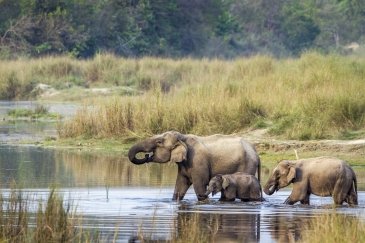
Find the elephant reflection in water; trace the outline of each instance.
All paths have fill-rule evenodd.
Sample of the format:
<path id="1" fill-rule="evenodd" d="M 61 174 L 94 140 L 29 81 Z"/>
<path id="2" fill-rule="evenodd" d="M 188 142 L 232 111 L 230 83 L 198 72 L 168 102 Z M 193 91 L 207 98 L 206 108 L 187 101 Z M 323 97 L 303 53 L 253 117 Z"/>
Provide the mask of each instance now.
<path id="1" fill-rule="evenodd" d="M 186 239 L 186 237 L 191 237 L 191 234 L 198 229 L 200 233 L 209 238 L 206 240 L 209 242 L 260 242 L 260 214 L 213 214 L 199 213 L 185 212 L 178 214 L 176 231 L 176 239 Z M 189 227 L 192 228 L 190 231 Z"/>
<path id="2" fill-rule="evenodd" d="M 57 153 L 56 154 L 56 164 L 57 168 L 56 173 L 65 173 L 70 178 L 68 183 L 79 186 L 80 185 L 103 185 L 108 184 L 108 186 L 127 186 L 131 185 L 136 186 L 153 186 L 154 184 L 159 185 L 171 185 L 170 181 L 174 180 L 176 175 L 175 168 L 171 166 L 162 167 L 157 165 L 146 167 L 137 167 L 128 162 L 128 158 L 117 155 L 112 155 L 100 153 L 91 153 L 85 152 L 83 153 L 70 151 L 66 153 L 62 151 Z"/>
<path id="3" fill-rule="evenodd" d="M 274 215 L 269 217 L 265 217 L 265 221 L 268 220 L 271 222 L 265 223 L 264 221 L 261 223 L 269 225 L 269 230 L 271 234 L 272 240 L 278 243 L 292 243 L 300 241 L 301 239 L 303 228 L 308 222 L 310 218 L 303 215 L 288 216 L 278 215 Z"/>

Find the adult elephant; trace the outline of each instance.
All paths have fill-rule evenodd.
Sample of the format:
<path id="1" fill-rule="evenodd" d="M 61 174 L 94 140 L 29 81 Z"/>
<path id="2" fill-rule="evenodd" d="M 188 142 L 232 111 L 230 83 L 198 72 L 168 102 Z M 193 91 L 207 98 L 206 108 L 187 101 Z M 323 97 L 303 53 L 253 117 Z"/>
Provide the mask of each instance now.
<path id="1" fill-rule="evenodd" d="M 182 200 L 189 187 L 193 184 L 198 200 L 203 200 L 207 198 L 205 194 L 207 185 L 212 177 L 218 174 L 231 174 L 237 172 L 245 172 L 254 176 L 257 170 L 259 181 L 260 179 L 260 160 L 254 147 L 240 137 L 224 135 L 215 135 L 203 137 L 194 135 L 187 135 L 174 131 L 170 131 L 162 134 L 151 137 L 138 143 L 131 147 L 128 154 L 129 160 L 135 164 L 142 164 L 150 162 L 165 163 L 170 161 L 176 163 L 178 167 L 178 172 L 173 196 L 173 200 Z M 137 153 L 145 153 L 144 158 L 137 158 Z"/>

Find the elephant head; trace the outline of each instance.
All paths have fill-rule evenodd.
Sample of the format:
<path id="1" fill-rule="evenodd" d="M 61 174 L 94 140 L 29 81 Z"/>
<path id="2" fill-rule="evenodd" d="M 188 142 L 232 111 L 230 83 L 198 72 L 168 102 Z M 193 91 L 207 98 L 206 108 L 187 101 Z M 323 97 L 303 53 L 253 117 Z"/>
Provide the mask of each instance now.
<path id="1" fill-rule="evenodd" d="M 130 161 L 135 164 L 142 164 L 150 162 L 165 163 L 170 161 L 173 162 L 181 162 L 187 159 L 187 145 L 181 140 L 182 136 L 180 133 L 171 131 L 173 132 L 168 132 L 149 138 L 134 145 L 129 149 L 128 156 Z M 144 153 L 144 158 L 137 158 L 137 153 Z"/>
<path id="2" fill-rule="evenodd" d="M 205 195 L 208 196 L 211 192 L 213 197 L 218 191 L 219 193 L 222 189 L 224 190 L 228 187 L 230 182 L 229 179 L 219 174 L 215 176 L 209 181 L 209 182 L 206 193 Z"/>
<path id="3" fill-rule="evenodd" d="M 271 195 L 276 191 L 287 186 L 295 179 L 296 175 L 296 171 L 295 164 L 289 161 L 282 161 L 278 163 L 278 164 L 273 170 L 273 171 L 266 184 L 264 188 L 264 192 L 268 195 Z"/>

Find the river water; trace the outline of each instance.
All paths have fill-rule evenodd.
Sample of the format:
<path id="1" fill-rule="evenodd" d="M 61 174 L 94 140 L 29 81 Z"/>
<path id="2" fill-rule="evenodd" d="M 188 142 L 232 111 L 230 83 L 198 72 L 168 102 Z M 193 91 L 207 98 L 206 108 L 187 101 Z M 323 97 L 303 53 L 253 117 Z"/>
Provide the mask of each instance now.
<path id="1" fill-rule="evenodd" d="M 12 143 L 24 135 L 29 139 L 38 139 L 45 135 L 56 134 L 54 123 L 38 127 L 34 132 L 33 127 L 38 126 L 29 122 L 22 125 L 25 130 L 17 133 L 6 127 L 19 125 L 2 121 L 0 125 L 0 183 L 1 192 L 5 198 L 9 195 L 11 184 L 15 183 L 23 192 L 37 198 L 35 205 L 38 205 L 38 200 L 46 200 L 51 188 L 56 188 L 57 192 L 63 196 L 65 203 L 73 205 L 81 219 L 83 229 L 99 232 L 105 241 L 132 242 L 139 236 L 146 240 L 166 241 L 182 233 L 182 228 L 189 222 L 194 223 L 199 230 L 211 234 L 215 242 L 292 242 L 300 239 L 305 224 L 314 217 L 333 211 L 354 216 L 364 220 L 365 196 L 365 167 L 361 166 L 354 167 L 359 183 L 359 206 L 355 207 L 342 206 L 332 209 L 332 198 L 311 196 L 311 206 L 292 205 L 294 206 L 282 205 L 291 189 L 281 190 L 271 196 L 264 195 L 266 201 L 253 203 L 235 202 L 218 202 L 219 194 L 204 202 L 198 202 L 191 187 L 183 201 L 177 202 L 171 201 L 177 170 L 174 164 L 163 164 L 133 165 L 123 154 L 109 153 L 97 151 L 65 150 L 57 150 L 28 145 L 17 145 Z M 267 169 L 263 176 L 265 182 L 271 168 Z"/>

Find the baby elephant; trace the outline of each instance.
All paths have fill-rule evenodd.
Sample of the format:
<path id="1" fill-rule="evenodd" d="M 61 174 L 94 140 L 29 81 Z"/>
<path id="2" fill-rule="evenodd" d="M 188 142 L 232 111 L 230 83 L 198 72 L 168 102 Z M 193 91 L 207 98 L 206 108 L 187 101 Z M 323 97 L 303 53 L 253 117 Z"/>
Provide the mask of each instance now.
<path id="1" fill-rule="evenodd" d="M 252 175 L 247 174 L 242 172 L 237 172 L 233 174 L 221 175 L 219 174 L 213 177 L 210 181 L 205 195 L 208 196 L 211 192 L 213 196 L 218 192 L 221 191 L 221 196 L 220 201 L 234 201 L 236 197 L 244 201 L 262 201 L 262 193 L 260 184 L 257 178 Z"/>
<path id="2" fill-rule="evenodd" d="M 294 185 L 290 196 L 286 199 L 285 204 L 289 204 L 291 205 L 299 201 L 303 204 L 310 204 L 309 198 L 311 193 L 318 196 L 332 196 L 335 204 L 340 205 L 344 202 L 348 203 L 350 205 L 356 205 L 358 204 L 356 175 L 349 165 L 344 161 L 337 158 L 329 157 L 317 157 L 319 158 L 299 159 L 301 160 L 291 161 L 285 160 L 278 163 L 278 164 L 274 169 L 264 188 L 264 192 L 268 195 L 272 195 L 276 191 L 287 186 L 291 183 Z"/>

